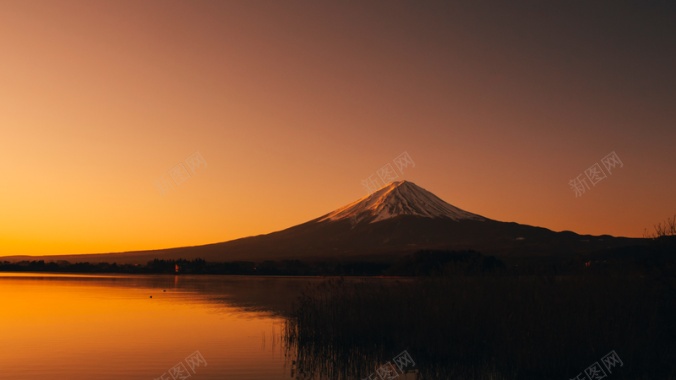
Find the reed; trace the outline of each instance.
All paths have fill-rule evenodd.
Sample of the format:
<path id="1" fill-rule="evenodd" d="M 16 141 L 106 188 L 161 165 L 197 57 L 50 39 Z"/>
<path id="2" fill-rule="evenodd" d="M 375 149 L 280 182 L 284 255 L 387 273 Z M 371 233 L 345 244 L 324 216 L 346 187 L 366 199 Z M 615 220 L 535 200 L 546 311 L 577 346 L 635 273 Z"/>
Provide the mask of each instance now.
<path id="1" fill-rule="evenodd" d="M 676 355 L 676 300 L 674 279 L 618 276 L 578 276 L 556 277 L 530 276 L 459 276 L 437 279 L 331 279 L 312 289 L 308 289 L 298 300 L 285 329 L 285 341 L 296 372 L 308 378 L 351 379 L 364 377 L 405 349 L 415 359 L 418 379 L 571 379 L 612 350 L 616 351 L 625 365 L 614 368 L 608 379 L 676 379 L 675 361 Z"/>

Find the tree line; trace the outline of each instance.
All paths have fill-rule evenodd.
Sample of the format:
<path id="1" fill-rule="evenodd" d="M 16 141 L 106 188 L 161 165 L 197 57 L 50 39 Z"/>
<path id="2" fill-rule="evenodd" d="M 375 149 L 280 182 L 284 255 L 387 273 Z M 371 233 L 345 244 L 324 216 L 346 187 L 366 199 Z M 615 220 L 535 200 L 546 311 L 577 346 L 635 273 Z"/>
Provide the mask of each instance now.
<path id="1" fill-rule="evenodd" d="M 568 256 L 554 256 L 550 255 L 497 257 L 473 251 L 423 250 L 394 259 L 376 261 L 333 259 L 321 260 L 285 260 L 212 262 L 201 259 L 155 259 L 144 264 L 93 263 L 87 262 L 49 261 L 40 260 L 15 262 L 0 262 L 0 272 L 106 273 L 153 274 L 178 274 L 272 275 L 285 276 L 405 276 L 424 277 L 504 275 L 553 275 L 617 273 L 641 275 L 663 273 L 676 273 L 676 237 L 658 239 L 651 245 L 616 248 L 587 254 L 572 254 Z"/>

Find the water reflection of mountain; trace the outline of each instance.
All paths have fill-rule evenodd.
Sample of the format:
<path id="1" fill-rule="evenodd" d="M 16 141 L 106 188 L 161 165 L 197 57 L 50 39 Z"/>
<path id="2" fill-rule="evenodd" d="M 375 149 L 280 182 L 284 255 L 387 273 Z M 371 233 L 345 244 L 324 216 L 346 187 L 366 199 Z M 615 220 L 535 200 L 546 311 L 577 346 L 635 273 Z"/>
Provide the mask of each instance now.
<path id="1" fill-rule="evenodd" d="M 320 277 L 287 277 L 200 275 L 193 276 L 187 275 L 94 275 L 23 273 L 12 275 L 12 279 L 17 280 L 23 279 L 33 281 L 39 280 L 52 281 L 75 282 L 80 285 L 89 283 L 93 286 L 105 286 L 141 289 L 148 291 L 138 295 L 142 297 L 151 297 L 161 299 L 165 297 L 179 298 L 183 302 L 190 302 L 208 303 L 214 306 L 223 306 L 239 308 L 248 311 L 259 311 L 281 316 L 289 315 L 293 303 L 303 291 L 324 280 Z"/>
<path id="2" fill-rule="evenodd" d="M 216 312 L 253 311 L 278 316 L 286 322 L 282 334 L 290 375 L 297 379 L 362 379 L 381 371 L 393 370 L 394 358 L 406 350 L 416 365 L 405 369 L 397 379 L 534 379 L 573 376 L 614 349 L 626 364 L 612 373 L 617 380 L 657 378 L 676 379 L 672 358 L 676 348 L 674 321 L 676 317 L 675 281 L 672 277 L 579 275 L 575 276 L 454 276 L 443 278 L 418 279 L 406 278 L 349 278 L 341 279 L 282 277 L 155 275 L 59 275 L 22 274 L 14 277 L 34 280 L 71 281 L 80 286 L 90 281 L 92 287 L 124 287 L 144 298 L 153 297 L 152 301 L 166 299 L 202 307 L 212 307 Z"/>
<path id="3" fill-rule="evenodd" d="M 249 311 L 259 311 L 287 317 L 291 312 L 293 304 L 302 293 L 310 288 L 315 284 L 322 282 L 324 278 L 314 277 L 263 277 L 241 276 L 170 276 L 174 290 L 195 293 L 201 295 L 202 300 L 216 304 L 222 304 L 243 309 Z"/>

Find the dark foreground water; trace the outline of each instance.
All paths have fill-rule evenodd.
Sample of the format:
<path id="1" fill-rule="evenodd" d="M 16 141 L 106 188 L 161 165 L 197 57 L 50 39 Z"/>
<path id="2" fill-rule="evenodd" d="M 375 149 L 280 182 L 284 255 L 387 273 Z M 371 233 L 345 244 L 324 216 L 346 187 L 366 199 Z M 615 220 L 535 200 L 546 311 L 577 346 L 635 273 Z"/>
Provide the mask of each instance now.
<path id="1" fill-rule="evenodd" d="M 353 278 L 345 279 L 213 276 L 0 274 L 0 380 L 67 379 L 158 379 L 162 380 L 259 379 L 332 379 L 427 380 L 470 379 L 478 380 L 589 379 L 629 380 L 676 379 L 676 281 L 672 277 L 594 276 L 543 277 L 539 276 L 455 276 L 439 279 Z"/>
<path id="2" fill-rule="evenodd" d="M 317 279 L 211 276 L 165 276 L 0 274 L 0 378 L 7 380 L 62 379 L 76 380 L 107 379 L 192 379 L 288 379 L 300 376 L 294 372 L 294 359 L 286 354 L 282 338 L 285 316 L 293 299 L 307 286 L 322 280 Z"/>

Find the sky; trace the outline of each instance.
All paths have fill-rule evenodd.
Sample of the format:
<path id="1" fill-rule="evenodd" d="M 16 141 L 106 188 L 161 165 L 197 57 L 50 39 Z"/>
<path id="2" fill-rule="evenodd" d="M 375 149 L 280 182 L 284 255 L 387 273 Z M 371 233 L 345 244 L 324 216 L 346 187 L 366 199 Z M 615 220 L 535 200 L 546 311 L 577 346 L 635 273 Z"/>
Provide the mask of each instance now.
<path id="1" fill-rule="evenodd" d="M 676 213 L 676 69 L 676 7 L 665 1 L 440 2 L 386 1 L 138 1 L 0 0 L 0 255 L 98 253 L 198 245 L 277 231 L 318 217 L 368 194 L 370 185 L 392 179 L 412 181 L 455 206 L 489 218 L 587 234 L 640 237 L 648 229 Z"/>

